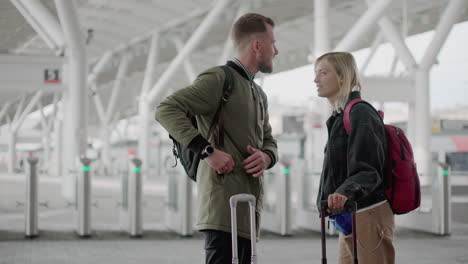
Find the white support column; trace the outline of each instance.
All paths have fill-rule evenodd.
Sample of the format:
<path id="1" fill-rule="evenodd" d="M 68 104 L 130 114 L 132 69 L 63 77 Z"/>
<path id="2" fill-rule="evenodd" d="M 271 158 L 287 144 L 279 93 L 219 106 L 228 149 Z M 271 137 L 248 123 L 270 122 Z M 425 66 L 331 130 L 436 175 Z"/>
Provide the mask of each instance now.
<path id="1" fill-rule="evenodd" d="M 329 0 L 315 0 L 314 3 L 314 59 L 323 54 L 330 51 L 329 30 Z"/>
<path id="2" fill-rule="evenodd" d="M 111 119 L 114 114 L 115 105 L 122 86 L 122 81 L 124 78 L 128 69 L 129 57 L 126 52 L 121 59 L 120 63 L 111 93 L 111 96 L 108 103 L 104 121 L 101 128 L 102 134 L 103 145 L 102 152 L 102 162 L 104 170 L 104 175 L 109 176 L 111 165 L 110 149 L 110 145 L 111 127 L 110 128 Z"/>
<path id="3" fill-rule="evenodd" d="M 146 64 L 145 72 L 143 81 L 143 85 L 139 100 L 139 107 L 138 111 L 140 128 L 140 132 L 138 140 L 138 155 L 142 161 L 142 178 L 145 179 L 148 177 L 149 166 L 150 160 L 149 154 L 150 134 L 150 117 L 149 119 L 150 111 L 149 102 L 147 98 L 148 91 L 149 91 L 153 82 L 153 75 L 154 69 L 158 59 L 159 51 L 159 34 L 153 34 L 151 40 L 149 53 L 148 58 Z"/>
<path id="4" fill-rule="evenodd" d="M 140 133 L 139 131 L 140 136 L 138 140 L 138 147 L 139 155 L 147 161 L 142 163 L 142 173 L 143 179 L 147 179 L 149 175 L 149 165 L 150 157 L 149 153 L 150 135 L 150 107 L 147 98 L 140 98 L 139 103 L 139 113 Z"/>
<path id="5" fill-rule="evenodd" d="M 64 136 L 64 142 L 67 142 L 67 148 L 64 148 L 64 169 L 65 169 L 62 193 L 64 197 L 71 201 L 75 201 L 76 183 L 76 173 L 78 170 L 77 164 L 80 157 L 85 155 L 87 144 L 87 124 L 86 120 L 87 98 L 86 88 L 87 62 L 85 48 L 85 43 L 77 15 L 77 9 L 74 1 L 66 0 L 55 0 L 58 15 L 61 23 L 62 29 L 67 47 L 66 54 L 68 65 L 66 73 L 68 78 L 66 80 L 67 86 L 64 93 L 64 121 L 65 121 L 63 134 Z"/>
<path id="6" fill-rule="evenodd" d="M 468 4 L 468 1 L 464 0 L 451 0 L 443 13 L 435 30 L 435 34 L 420 63 L 420 68 L 430 69 L 436 61 L 436 59 L 452 28 L 454 23 L 458 20 Z"/>
<path id="7" fill-rule="evenodd" d="M 327 100 L 321 100 L 316 102 L 321 104 L 320 110 L 321 118 L 320 123 L 323 127 L 319 128 L 314 128 L 316 124 L 314 124 L 314 118 L 311 114 L 306 117 L 306 145 L 305 154 L 306 166 L 309 170 L 313 168 L 315 164 L 322 164 L 321 160 L 323 159 L 323 151 L 314 151 L 318 149 L 322 150 L 326 143 L 327 139 L 327 132 L 325 124 L 331 112 Z M 330 5 L 329 0 L 314 0 L 314 40 L 313 60 L 325 53 L 331 51 L 329 36 L 329 13 Z M 310 110 L 309 113 L 313 113 Z"/>
<path id="8" fill-rule="evenodd" d="M 63 127 L 63 123 L 62 119 L 63 119 L 62 111 L 59 111 L 54 121 L 54 159 L 55 163 L 54 170 L 54 175 L 56 176 L 60 176 L 60 177 L 64 175 L 63 168 L 62 142 L 63 136 L 62 131 Z"/>
<path id="9" fill-rule="evenodd" d="M 8 173 L 14 173 L 14 170 L 17 164 L 16 155 L 16 148 L 17 132 L 12 130 L 11 127 L 9 131 L 8 152 Z"/>
<path id="10" fill-rule="evenodd" d="M 150 102 L 155 102 L 156 100 L 160 100 L 164 98 L 169 88 L 166 84 L 175 73 L 177 69 L 180 65 L 186 58 L 196 47 L 208 32 L 210 28 L 214 25 L 219 16 L 230 2 L 230 0 L 217 0 L 212 10 L 208 13 L 203 21 L 195 31 L 187 42 L 183 49 L 178 54 L 171 62 L 167 69 L 161 76 L 153 87 L 148 96 Z"/>
<path id="11" fill-rule="evenodd" d="M 415 158 L 418 164 L 418 171 L 427 177 L 430 171 L 431 159 L 431 123 L 429 74 L 439 52 L 445 42 L 452 27 L 462 13 L 468 2 L 464 0 L 451 0 L 443 13 L 435 30 L 435 34 L 421 61 L 420 66 L 415 73 L 415 97 L 416 99 L 414 113 L 416 122 L 414 138 L 415 140 Z"/>
<path id="12" fill-rule="evenodd" d="M 389 5 L 393 1 L 389 0 L 376 0 L 363 15 L 359 18 L 357 22 L 339 43 L 334 50 L 339 51 L 349 51 L 354 49 L 354 46 L 359 39 L 367 32 L 369 28 L 373 26 L 384 13 Z"/>
<path id="13" fill-rule="evenodd" d="M 223 49 L 222 53 L 220 57 L 219 64 L 223 64 L 232 56 L 233 50 L 233 41 L 231 37 L 231 30 L 230 30 Z M 243 0 L 242 0 L 238 9 L 237 13 L 234 18 L 234 22 L 241 16 L 249 10 L 251 5 L 251 1 Z"/>
<path id="14" fill-rule="evenodd" d="M 50 126 L 51 128 L 50 123 L 46 118 L 43 108 L 44 108 L 41 102 L 39 101 L 37 105 L 38 108 L 41 116 L 41 126 L 42 142 L 42 146 L 44 153 L 42 160 L 42 169 L 48 173 L 49 171 L 50 157 L 51 159 L 50 152 Z"/>
<path id="15" fill-rule="evenodd" d="M 196 74 L 193 68 L 193 65 L 189 62 L 190 58 L 187 56 L 183 63 L 184 63 L 184 69 L 187 76 L 187 78 L 190 83 L 194 81 L 196 77 Z M 182 50 L 183 46 L 182 40 L 178 37 L 174 37 L 173 40 L 173 41 L 176 46 L 177 51 L 179 52 Z"/>
<path id="16" fill-rule="evenodd" d="M 53 148 L 53 152 L 51 153 L 50 166 L 49 174 L 59 177 L 62 176 L 62 154 L 61 150 L 62 146 L 61 142 L 62 138 L 62 111 L 58 111 L 61 106 L 60 97 L 59 93 L 55 93 L 53 101 L 53 119 L 51 119 L 51 141 Z"/>
<path id="17" fill-rule="evenodd" d="M 50 48 L 54 50 L 58 53 L 62 51 L 64 47 L 64 43 L 63 34 L 57 21 L 47 8 L 43 5 L 41 1 L 33 0 L 11 0 L 11 1 L 32 27 Z"/>
<path id="18" fill-rule="evenodd" d="M 429 93 L 429 71 L 424 69 L 417 69 L 415 72 L 415 97 L 417 101 L 415 104 L 415 121 L 418 123 L 415 126 L 414 151 L 419 173 L 427 176 L 430 171 L 431 157 L 431 114 L 429 102 L 430 102 Z"/>

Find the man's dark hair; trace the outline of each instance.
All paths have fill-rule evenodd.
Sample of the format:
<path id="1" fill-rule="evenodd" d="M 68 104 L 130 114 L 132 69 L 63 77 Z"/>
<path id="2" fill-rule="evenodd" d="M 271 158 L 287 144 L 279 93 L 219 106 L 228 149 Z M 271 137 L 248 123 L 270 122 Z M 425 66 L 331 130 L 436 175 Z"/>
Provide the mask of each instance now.
<path id="1" fill-rule="evenodd" d="M 255 13 L 247 13 L 239 18 L 234 24 L 232 30 L 232 36 L 235 48 L 238 48 L 242 46 L 244 41 L 253 35 L 257 33 L 263 33 L 267 32 L 267 23 L 273 27 L 275 26 L 274 22 L 271 18 Z"/>

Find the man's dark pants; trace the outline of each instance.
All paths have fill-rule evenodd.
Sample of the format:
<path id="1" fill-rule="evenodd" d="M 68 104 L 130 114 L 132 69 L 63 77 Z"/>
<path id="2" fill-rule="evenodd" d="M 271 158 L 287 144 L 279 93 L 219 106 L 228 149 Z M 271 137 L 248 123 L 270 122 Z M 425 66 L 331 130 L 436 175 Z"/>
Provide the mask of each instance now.
<path id="1" fill-rule="evenodd" d="M 231 235 L 230 233 L 214 230 L 202 230 L 205 237 L 205 242 L 206 264 L 232 264 L 232 248 Z M 250 240 L 238 236 L 238 248 L 239 264 L 251 264 L 251 245 Z"/>

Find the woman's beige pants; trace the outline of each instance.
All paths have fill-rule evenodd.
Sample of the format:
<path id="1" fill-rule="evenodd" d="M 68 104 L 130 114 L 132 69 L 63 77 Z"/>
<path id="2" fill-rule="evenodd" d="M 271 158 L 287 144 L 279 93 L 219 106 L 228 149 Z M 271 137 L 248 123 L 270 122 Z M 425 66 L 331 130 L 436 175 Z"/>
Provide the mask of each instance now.
<path id="1" fill-rule="evenodd" d="M 358 259 L 360 264 L 395 264 L 395 250 L 393 246 L 394 222 L 394 216 L 388 202 L 385 203 L 374 208 L 363 211 L 356 214 L 356 222 L 358 246 Z M 345 236 L 340 233 L 339 240 L 339 247 L 338 264 L 353 264 L 353 256 L 352 235 Z"/>

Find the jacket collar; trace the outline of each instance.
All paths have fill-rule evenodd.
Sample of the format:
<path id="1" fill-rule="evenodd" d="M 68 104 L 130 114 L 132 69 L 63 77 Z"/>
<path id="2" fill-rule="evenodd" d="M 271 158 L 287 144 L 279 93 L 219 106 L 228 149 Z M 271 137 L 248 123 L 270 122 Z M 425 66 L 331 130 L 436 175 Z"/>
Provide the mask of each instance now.
<path id="1" fill-rule="evenodd" d="M 242 77 L 249 81 L 253 81 L 254 77 L 241 63 L 240 65 L 234 61 L 230 60 L 225 64 L 236 70 Z"/>
<path id="2" fill-rule="evenodd" d="M 355 99 L 361 99 L 361 95 L 360 91 L 352 91 L 350 94 L 350 95 L 348 99 L 347 104 L 351 101 Z"/>

